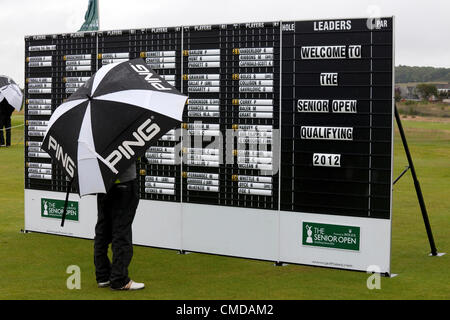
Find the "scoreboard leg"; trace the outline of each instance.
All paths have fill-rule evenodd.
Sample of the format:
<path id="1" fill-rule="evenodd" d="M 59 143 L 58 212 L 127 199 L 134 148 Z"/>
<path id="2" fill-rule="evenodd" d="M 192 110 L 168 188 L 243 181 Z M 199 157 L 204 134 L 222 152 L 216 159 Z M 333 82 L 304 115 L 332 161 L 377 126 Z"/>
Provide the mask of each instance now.
<path id="1" fill-rule="evenodd" d="M 431 249 L 431 256 L 439 256 L 436 247 L 426 207 L 420 185 L 416 174 L 415 169 L 409 149 L 405 134 L 402 125 L 400 117 L 396 105 L 395 108 L 395 117 L 402 141 L 407 158 L 411 172 L 415 187 L 424 222 L 430 245 Z"/>

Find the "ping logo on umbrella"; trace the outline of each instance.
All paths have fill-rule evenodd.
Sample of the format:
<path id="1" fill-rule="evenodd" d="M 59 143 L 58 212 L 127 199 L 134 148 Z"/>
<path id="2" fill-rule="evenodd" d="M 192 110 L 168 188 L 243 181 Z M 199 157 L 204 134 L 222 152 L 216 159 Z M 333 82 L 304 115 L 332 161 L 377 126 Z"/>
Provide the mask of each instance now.
<path id="1" fill-rule="evenodd" d="M 169 91 L 173 89 L 165 87 L 164 86 L 160 78 L 156 77 L 152 77 L 155 75 L 144 65 L 136 65 L 130 64 L 130 65 L 134 71 L 136 71 L 139 75 L 144 76 L 145 76 L 145 80 L 156 89 L 162 91 Z"/>
<path id="2" fill-rule="evenodd" d="M 63 149 L 58 143 L 51 135 L 49 138 L 49 144 L 48 146 L 49 150 L 55 150 L 55 153 L 57 161 L 61 161 L 64 167 L 71 178 L 75 177 L 74 176 L 74 173 L 75 163 L 67 153 L 64 153 Z"/>
<path id="3" fill-rule="evenodd" d="M 150 141 L 154 137 L 159 133 L 161 129 L 159 125 L 155 123 L 152 123 L 152 119 L 147 119 L 132 135 L 137 140 L 131 141 L 124 141 L 119 145 L 117 149 L 112 152 L 105 160 L 110 166 L 114 168 L 117 163 L 125 156 L 128 160 L 135 155 L 135 151 L 132 148 L 132 146 L 137 147 L 144 147 L 146 142 Z"/>

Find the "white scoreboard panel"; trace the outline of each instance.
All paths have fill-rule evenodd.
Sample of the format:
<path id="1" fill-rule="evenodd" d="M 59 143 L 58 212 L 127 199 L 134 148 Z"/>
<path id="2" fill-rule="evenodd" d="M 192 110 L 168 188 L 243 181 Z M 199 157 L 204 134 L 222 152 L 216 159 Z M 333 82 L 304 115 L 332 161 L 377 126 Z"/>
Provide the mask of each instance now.
<path id="1" fill-rule="evenodd" d="M 207 25 L 26 37 L 26 128 L 25 174 L 26 230 L 88 238 L 92 238 L 96 217 L 95 201 L 90 197 L 79 200 L 74 189 L 70 201 L 71 217 L 63 229 L 56 223 L 67 183 L 61 172 L 40 149 L 43 133 L 53 110 L 103 65 L 142 57 L 151 68 L 188 96 L 182 126 L 169 132 L 144 154 L 147 161 L 138 164 L 141 200 L 134 225 L 134 242 L 141 245 L 250 258 L 364 271 L 371 265 L 378 265 L 382 272 L 390 273 L 390 261 L 393 143 L 393 18 L 378 18 Z"/>

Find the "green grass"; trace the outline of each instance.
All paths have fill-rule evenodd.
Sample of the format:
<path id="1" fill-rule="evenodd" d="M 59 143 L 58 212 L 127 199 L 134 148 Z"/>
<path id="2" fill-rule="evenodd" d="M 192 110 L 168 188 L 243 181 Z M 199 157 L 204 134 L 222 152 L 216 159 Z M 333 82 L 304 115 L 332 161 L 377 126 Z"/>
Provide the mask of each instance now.
<path id="1" fill-rule="evenodd" d="M 408 101 L 402 102 L 397 103 L 398 110 L 401 115 L 412 116 L 434 117 L 445 118 L 449 119 L 450 115 L 450 105 L 440 102 L 431 103 L 419 101 L 418 102 L 414 101 Z"/>
<path id="2" fill-rule="evenodd" d="M 363 273 L 293 265 L 274 268 L 273 263 L 200 254 L 178 255 L 174 251 L 141 247 L 136 247 L 130 271 L 134 280 L 146 282 L 147 288 L 140 292 L 113 292 L 107 289 L 96 289 L 92 254 L 93 248 L 92 241 L 31 233 L 22 235 L 24 206 L 23 193 L 23 130 L 14 130 L 13 147 L 0 150 L 0 299 L 450 299 L 450 254 L 439 258 L 428 257 L 429 246 L 411 178 L 409 172 L 394 188 L 392 262 L 392 271 L 400 276 L 391 279 L 381 278 L 381 290 L 368 290 L 366 286 L 367 274 Z M 450 123 L 404 121 L 404 125 L 423 191 L 436 241 L 439 251 L 450 253 Z M 66 268 L 70 265 L 79 265 L 82 273 L 82 290 L 67 290 L 66 285 Z M 408 165 L 398 136 L 395 145 L 395 177 Z M 23 121 L 23 116 L 15 114 L 12 125 L 20 125 Z"/>

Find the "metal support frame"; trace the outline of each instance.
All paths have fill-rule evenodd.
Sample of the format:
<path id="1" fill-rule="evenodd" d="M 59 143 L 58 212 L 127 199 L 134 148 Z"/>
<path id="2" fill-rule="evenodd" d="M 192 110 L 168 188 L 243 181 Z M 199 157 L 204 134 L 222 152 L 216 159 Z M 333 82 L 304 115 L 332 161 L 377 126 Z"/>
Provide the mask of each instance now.
<path id="1" fill-rule="evenodd" d="M 395 106 L 395 117 L 402 141 L 409 165 L 395 181 L 394 184 L 409 170 L 411 170 L 411 174 L 414 182 L 416 192 L 424 222 L 430 246 L 431 250 L 431 256 L 441 256 L 442 254 L 438 253 L 436 247 L 431 227 L 429 220 L 427 211 L 420 185 L 416 173 L 412 158 L 411 156 L 406 138 L 401 121 L 396 104 Z"/>
<path id="2" fill-rule="evenodd" d="M 394 180 L 393 185 L 397 184 L 395 183 L 397 182 L 402 178 L 404 174 L 406 174 L 409 169 L 410 171 L 410 167 L 408 166 L 406 167 L 405 167 L 404 171 Z"/>

